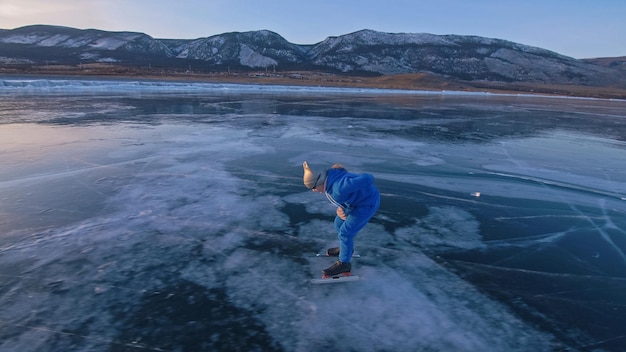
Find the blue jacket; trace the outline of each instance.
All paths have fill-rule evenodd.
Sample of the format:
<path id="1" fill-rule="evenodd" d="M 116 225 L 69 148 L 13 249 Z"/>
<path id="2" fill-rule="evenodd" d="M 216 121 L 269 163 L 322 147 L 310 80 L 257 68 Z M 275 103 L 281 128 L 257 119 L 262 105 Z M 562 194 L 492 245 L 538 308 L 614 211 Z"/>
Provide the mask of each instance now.
<path id="1" fill-rule="evenodd" d="M 329 169 L 327 172 L 325 192 L 329 200 L 334 204 L 343 208 L 346 214 L 355 213 L 352 215 L 365 215 L 375 211 L 379 204 L 380 200 L 379 192 L 374 183 L 374 179 L 373 175 L 365 173 L 361 174 L 348 173 L 345 169 L 338 168 L 336 169 Z"/>

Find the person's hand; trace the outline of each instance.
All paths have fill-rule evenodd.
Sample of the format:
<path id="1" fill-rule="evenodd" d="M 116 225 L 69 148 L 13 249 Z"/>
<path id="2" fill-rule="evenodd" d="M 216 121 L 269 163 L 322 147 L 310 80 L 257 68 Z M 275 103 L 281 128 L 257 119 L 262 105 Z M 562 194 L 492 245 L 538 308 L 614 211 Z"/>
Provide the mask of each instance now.
<path id="1" fill-rule="evenodd" d="M 343 209 L 344 208 L 338 207 L 336 213 L 338 217 L 345 221 L 347 218 Z"/>

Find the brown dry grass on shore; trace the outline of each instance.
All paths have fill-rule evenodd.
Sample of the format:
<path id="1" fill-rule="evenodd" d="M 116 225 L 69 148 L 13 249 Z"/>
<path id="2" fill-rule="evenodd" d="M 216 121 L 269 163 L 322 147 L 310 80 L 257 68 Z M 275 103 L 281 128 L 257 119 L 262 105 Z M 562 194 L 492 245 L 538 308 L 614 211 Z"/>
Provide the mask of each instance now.
<path id="1" fill-rule="evenodd" d="M 431 74 L 421 73 L 390 75 L 372 77 L 345 75 L 311 71 L 292 71 L 270 72 L 265 71 L 249 72 L 198 72 L 169 69 L 130 67 L 107 64 L 88 64 L 76 66 L 63 65 L 21 66 L 0 66 L 0 74 L 81 76 L 129 79 L 164 80 L 191 82 L 201 82 L 309 86 L 395 89 L 404 90 L 451 91 L 483 92 L 515 94 L 532 94 L 553 95 L 616 99 L 626 99 L 626 87 L 593 87 L 589 86 L 537 84 L 514 82 L 464 81 L 447 79 Z"/>

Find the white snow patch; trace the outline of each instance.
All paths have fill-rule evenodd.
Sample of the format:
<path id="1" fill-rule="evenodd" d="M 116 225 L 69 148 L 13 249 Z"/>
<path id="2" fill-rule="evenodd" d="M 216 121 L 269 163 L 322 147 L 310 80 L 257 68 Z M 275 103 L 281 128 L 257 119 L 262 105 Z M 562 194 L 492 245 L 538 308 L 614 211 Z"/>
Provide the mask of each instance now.
<path id="1" fill-rule="evenodd" d="M 69 36 L 65 35 L 55 35 L 50 37 L 43 40 L 39 41 L 38 45 L 47 47 L 56 46 L 70 38 Z"/>
<path id="2" fill-rule="evenodd" d="M 117 49 L 122 46 L 128 42 L 128 38 L 120 38 L 112 37 L 110 38 L 105 38 L 99 39 L 90 43 L 89 46 L 95 49 L 100 49 L 113 50 Z"/>
<path id="3" fill-rule="evenodd" d="M 240 44 L 240 63 L 245 66 L 254 67 L 267 67 L 274 66 L 278 64 L 278 62 L 271 58 L 262 55 L 255 51 L 245 44 Z"/>

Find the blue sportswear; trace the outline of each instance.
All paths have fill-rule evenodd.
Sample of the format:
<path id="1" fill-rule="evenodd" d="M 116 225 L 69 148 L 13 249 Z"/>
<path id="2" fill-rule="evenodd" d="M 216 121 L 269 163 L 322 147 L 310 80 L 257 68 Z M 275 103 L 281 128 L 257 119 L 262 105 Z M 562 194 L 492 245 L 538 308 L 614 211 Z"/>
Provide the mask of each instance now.
<path id="1" fill-rule="evenodd" d="M 339 261 L 349 263 L 354 249 L 354 238 L 357 234 L 369 221 L 377 210 L 380 204 L 380 195 L 378 190 L 374 184 L 374 177 L 370 174 L 365 173 L 361 174 L 356 174 L 350 173 L 340 167 L 327 170 L 325 193 L 330 202 L 339 207 L 343 208 L 346 217 L 345 221 L 337 216 L 334 222 L 334 226 L 337 232 L 340 243 L 340 248 Z"/>

